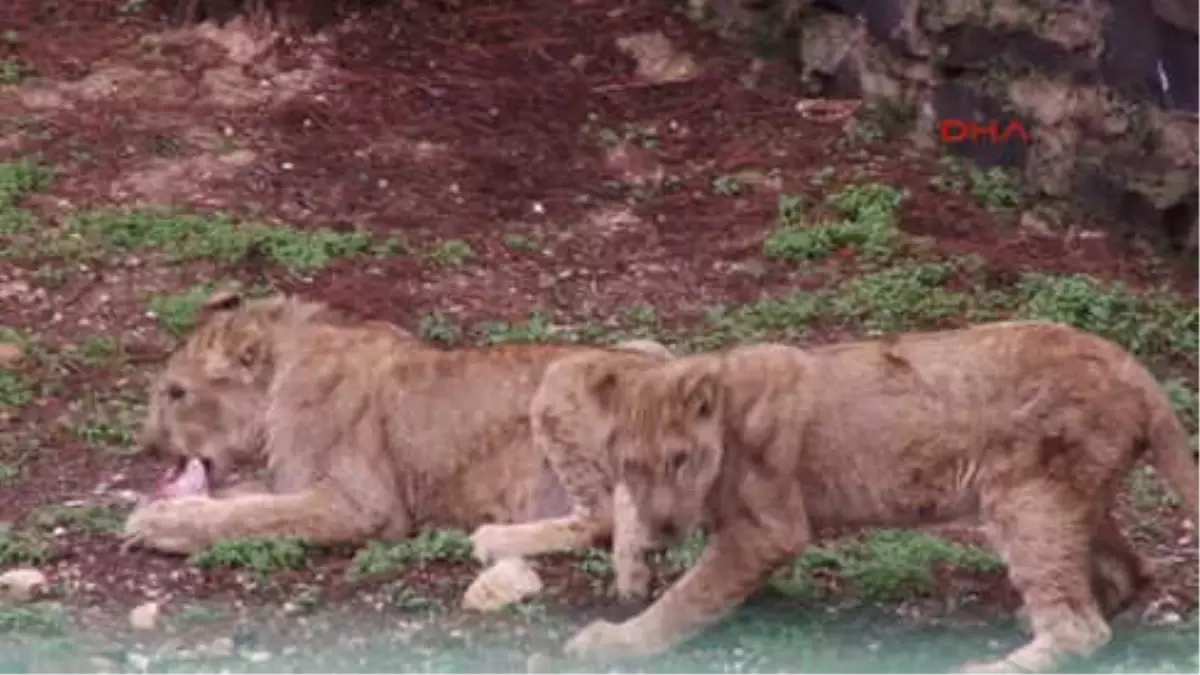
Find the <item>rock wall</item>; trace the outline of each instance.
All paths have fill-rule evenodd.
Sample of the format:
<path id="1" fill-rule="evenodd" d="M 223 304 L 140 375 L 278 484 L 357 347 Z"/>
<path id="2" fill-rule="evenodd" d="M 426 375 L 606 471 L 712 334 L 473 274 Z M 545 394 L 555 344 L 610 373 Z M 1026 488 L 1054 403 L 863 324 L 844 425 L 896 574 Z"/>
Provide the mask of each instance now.
<path id="1" fill-rule="evenodd" d="M 892 119 L 904 121 L 916 141 L 929 146 L 943 144 L 940 127 L 945 120 L 978 121 L 1010 128 L 1014 120 L 1028 131 L 1030 143 L 1021 142 L 1017 134 L 1000 143 L 986 138 L 948 145 L 947 149 L 986 166 L 1005 165 L 1019 170 L 1030 187 L 1047 196 L 1070 199 L 1086 209 L 1108 215 L 1140 234 L 1163 239 L 1194 254 L 1197 246 L 1197 2 L 1186 0 L 689 0 L 689 9 L 695 16 L 715 22 L 723 32 L 748 40 L 794 62 L 809 93 L 815 96 L 859 96 Z"/>

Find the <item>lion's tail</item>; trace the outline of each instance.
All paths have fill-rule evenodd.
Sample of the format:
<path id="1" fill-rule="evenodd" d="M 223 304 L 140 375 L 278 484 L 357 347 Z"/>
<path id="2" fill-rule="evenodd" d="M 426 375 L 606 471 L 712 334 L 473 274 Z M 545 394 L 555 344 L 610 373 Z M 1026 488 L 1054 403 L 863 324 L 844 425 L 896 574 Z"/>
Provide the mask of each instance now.
<path id="1" fill-rule="evenodd" d="M 1150 417 L 1145 438 L 1149 447 L 1149 460 L 1161 480 L 1170 486 L 1179 495 L 1190 512 L 1193 523 L 1200 517 L 1200 472 L 1193 457 L 1187 433 L 1172 409 L 1170 401 L 1153 377 L 1146 373 L 1148 379 L 1147 390 Z"/>

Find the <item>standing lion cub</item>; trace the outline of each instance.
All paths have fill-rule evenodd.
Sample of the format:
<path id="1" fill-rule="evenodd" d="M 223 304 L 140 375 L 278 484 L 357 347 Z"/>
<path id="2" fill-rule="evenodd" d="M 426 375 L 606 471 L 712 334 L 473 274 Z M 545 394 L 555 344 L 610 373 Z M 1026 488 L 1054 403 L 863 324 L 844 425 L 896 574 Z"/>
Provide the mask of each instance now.
<path id="1" fill-rule="evenodd" d="M 1196 516 L 1198 477 L 1185 432 L 1153 377 L 1129 354 L 1111 342 L 1063 325 L 1038 322 L 1005 322 L 959 330 L 829 346 L 808 351 L 780 345 L 762 345 L 664 362 L 601 359 L 585 354 L 567 357 L 550 367 L 532 403 L 534 436 L 577 505 L 571 517 L 509 526 L 487 525 L 473 535 L 479 558 L 529 554 L 578 545 L 598 530 L 617 529 L 618 566 L 628 592 L 644 596 L 646 587 L 633 553 L 702 525 L 710 532 L 709 544 L 696 565 L 647 609 L 625 623 L 593 622 L 566 645 L 575 655 L 649 655 L 687 639 L 732 611 L 779 567 L 801 555 L 817 526 L 907 526 L 978 514 L 1025 602 L 1034 639 L 997 661 L 967 665 L 973 672 L 1046 671 L 1069 656 L 1088 654 L 1111 640 L 1105 614 L 1121 609 L 1149 578 L 1111 516 L 1115 492 L 1135 462 L 1145 455 Z"/>
<path id="2" fill-rule="evenodd" d="M 614 349 L 574 345 L 516 345 L 446 351 L 423 343 L 391 323 L 356 320 L 319 303 L 281 295 L 248 300 L 235 293 L 219 292 L 205 302 L 198 325 L 174 352 L 151 388 L 149 409 L 139 441 L 142 448 L 175 459 L 155 501 L 131 513 L 124 529 L 129 540 L 161 551 L 191 553 L 225 540 L 258 537 L 292 537 L 319 544 L 358 544 L 372 538 L 395 539 L 438 527 L 473 528 L 488 522 L 507 522 L 562 513 L 567 509 L 556 478 L 530 444 L 529 404 L 547 366 L 556 359 L 575 354 L 607 354 L 621 362 L 670 358 L 663 346 L 643 340 Z M 266 484 L 225 485 L 235 466 L 265 464 Z"/>

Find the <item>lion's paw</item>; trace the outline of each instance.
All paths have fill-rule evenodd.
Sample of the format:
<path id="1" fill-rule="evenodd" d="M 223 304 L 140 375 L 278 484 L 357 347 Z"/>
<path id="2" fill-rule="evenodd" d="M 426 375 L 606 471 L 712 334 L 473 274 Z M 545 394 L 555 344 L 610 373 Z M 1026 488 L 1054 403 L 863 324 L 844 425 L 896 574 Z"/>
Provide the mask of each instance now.
<path id="1" fill-rule="evenodd" d="M 137 546 L 169 553 L 191 554 L 207 546 L 195 530 L 194 525 L 201 509 L 213 500 L 201 497 L 190 497 L 152 502 L 133 511 L 127 519 L 124 528 L 125 548 Z"/>
<path id="2" fill-rule="evenodd" d="M 463 596 L 462 605 L 464 609 L 484 612 L 493 611 L 526 599 L 540 592 L 543 586 L 541 579 L 523 558 L 505 558 L 481 572 L 468 588 Z"/>
<path id="3" fill-rule="evenodd" d="M 568 641 L 564 648 L 564 652 L 568 657 L 601 659 L 614 657 L 620 655 L 635 655 L 644 650 L 638 649 L 638 640 L 631 638 L 625 624 L 617 624 L 603 620 L 595 620 L 587 625 Z"/>
<path id="4" fill-rule="evenodd" d="M 613 592 L 620 604 L 637 605 L 643 603 L 650 598 L 652 577 L 651 571 L 645 564 L 631 568 L 624 568 L 618 566 Z"/>
<path id="5" fill-rule="evenodd" d="M 1006 659 L 1000 659 L 992 661 L 975 661 L 969 662 L 961 666 L 957 672 L 963 674 L 977 675 L 994 674 L 1023 673 L 1030 672 L 1021 668 L 1012 662 Z"/>
<path id="6" fill-rule="evenodd" d="M 563 646 L 564 655 L 571 657 L 593 659 L 597 661 L 614 661 L 627 658 L 644 658 L 657 655 L 671 645 L 654 638 L 655 632 L 647 630 L 635 619 L 622 623 L 600 620 L 589 623 Z"/>

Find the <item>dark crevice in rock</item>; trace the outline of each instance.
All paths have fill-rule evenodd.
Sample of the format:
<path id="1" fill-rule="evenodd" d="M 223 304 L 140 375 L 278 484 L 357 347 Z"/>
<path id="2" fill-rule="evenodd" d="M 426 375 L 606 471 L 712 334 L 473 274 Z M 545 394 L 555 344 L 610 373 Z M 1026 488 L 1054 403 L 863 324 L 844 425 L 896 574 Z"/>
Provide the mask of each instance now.
<path id="1" fill-rule="evenodd" d="M 1164 22 L 1161 26 L 1163 71 L 1168 81 L 1168 90 L 1164 97 L 1166 107 L 1171 109 L 1196 110 L 1200 107 L 1197 88 L 1200 83 L 1200 62 L 1197 57 L 1200 52 L 1200 43 L 1195 32 L 1187 32 Z"/>
<path id="2" fill-rule="evenodd" d="M 1150 232 L 1160 232 L 1162 242 L 1171 253 L 1195 252 L 1195 243 L 1189 239 L 1193 234 L 1197 216 L 1197 193 L 1193 192 L 1175 204 L 1165 209 L 1160 209 L 1145 195 L 1129 189 L 1120 177 L 1136 171 L 1127 167 L 1116 168 L 1110 164 L 1093 161 L 1083 161 L 1076 172 L 1075 193 L 1091 212 L 1103 213 L 1122 226 L 1121 235 L 1127 237 L 1143 236 Z"/>
<path id="3" fill-rule="evenodd" d="M 814 72 L 812 75 L 813 87 L 812 95 L 842 98 L 858 98 L 862 96 L 862 91 L 859 79 L 852 69 L 840 66 L 835 72 L 829 73 Z"/>
<path id="4" fill-rule="evenodd" d="M 1032 122 L 1010 112 L 1000 99 L 982 92 L 961 79 L 943 81 L 933 90 L 932 103 L 938 119 L 998 125 L 1000 129 L 1007 129 L 1015 120 L 1027 129 L 1032 128 Z M 954 154 L 965 157 L 982 166 L 989 167 L 993 166 L 1016 167 L 1023 166 L 1026 160 L 1027 145 L 1020 142 L 1002 142 L 983 136 L 976 139 L 947 144 L 948 150 Z"/>
<path id="5" fill-rule="evenodd" d="M 813 10 L 824 10 L 839 14 L 863 19 L 869 35 L 875 40 L 890 47 L 907 56 L 919 56 L 911 51 L 909 42 L 904 38 L 904 18 L 909 15 L 913 5 L 920 0 L 891 0 L 887 2 L 881 2 L 870 0 L 819 0 L 811 5 Z"/>
<path id="6" fill-rule="evenodd" d="M 1200 195 L 1193 193 L 1190 198 L 1167 209 L 1162 215 L 1163 228 L 1169 241 L 1181 243 L 1182 252 L 1194 252 L 1197 244 L 1196 239 L 1198 218 L 1200 218 Z"/>
<path id="7" fill-rule="evenodd" d="M 968 69 L 962 66 L 945 63 L 938 63 L 938 70 L 941 75 L 949 79 L 959 78 L 969 72 Z"/>
<path id="8" fill-rule="evenodd" d="M 1112 10 L 1102 36 L 1104 49 L 1101 59 L 1100 73 L 1105 83 L 1126 98 L 1140 102 L 1152 102 L 1162 105 L 1163 93 L 1158 74 L 1158 65 L 1160 60 L 1159 35 L 1159 23 L 1150 5 L 1142 0 L 1113 0 L 1111 4 Z"/>
<path id="9" fill-rule="evenodd" d="M 1127 189 L 1099 164 L 1084 164 L 1076 175 L 1079 195 L 1090 210 L 1107 213 L 1121 228 L 1118 234 L 1127 238 L 1136 236 L 1141 225 L 1158 222 L 1161 217 L 1158 211 L 1147 198 Z"/>
<path id="10" fill-rule="evenodd" d="M 812 9 L 829 11 L 850 16 L 857 16 L 863 14 L 873 3 L 866 0 L 816 0 L 812 5 Z M 901 3 L 892 2 L 887 4 L 894 6 Z"/>
<path id="11" fill-rule="evenodd" d="M 1032 69 L 1052 75 L 1065 77 L 1076 83 L 1084 84 L 1095 80 L 1094 71 L 1086 56 L 1074 53 L 1059 45 L 1025 31 L 998 31 L 983 27 L 967 25 L 951 28 L 940 35 L 939 40 L 945 51 L 939 60 L 941 67 L 953 67 L 961 70 Z"/>
<path id="12" fill-rule="evenodd" d="M 285 23 L 289 26 L 306 31 L 313 32 L 333 24 L 350 13 L 365 10 L 390 0 L 155 0 L 154 5 L 172 24 L 209 21 L 221 24 L 238 17 L 249 16 L 258 16 Z"/>

